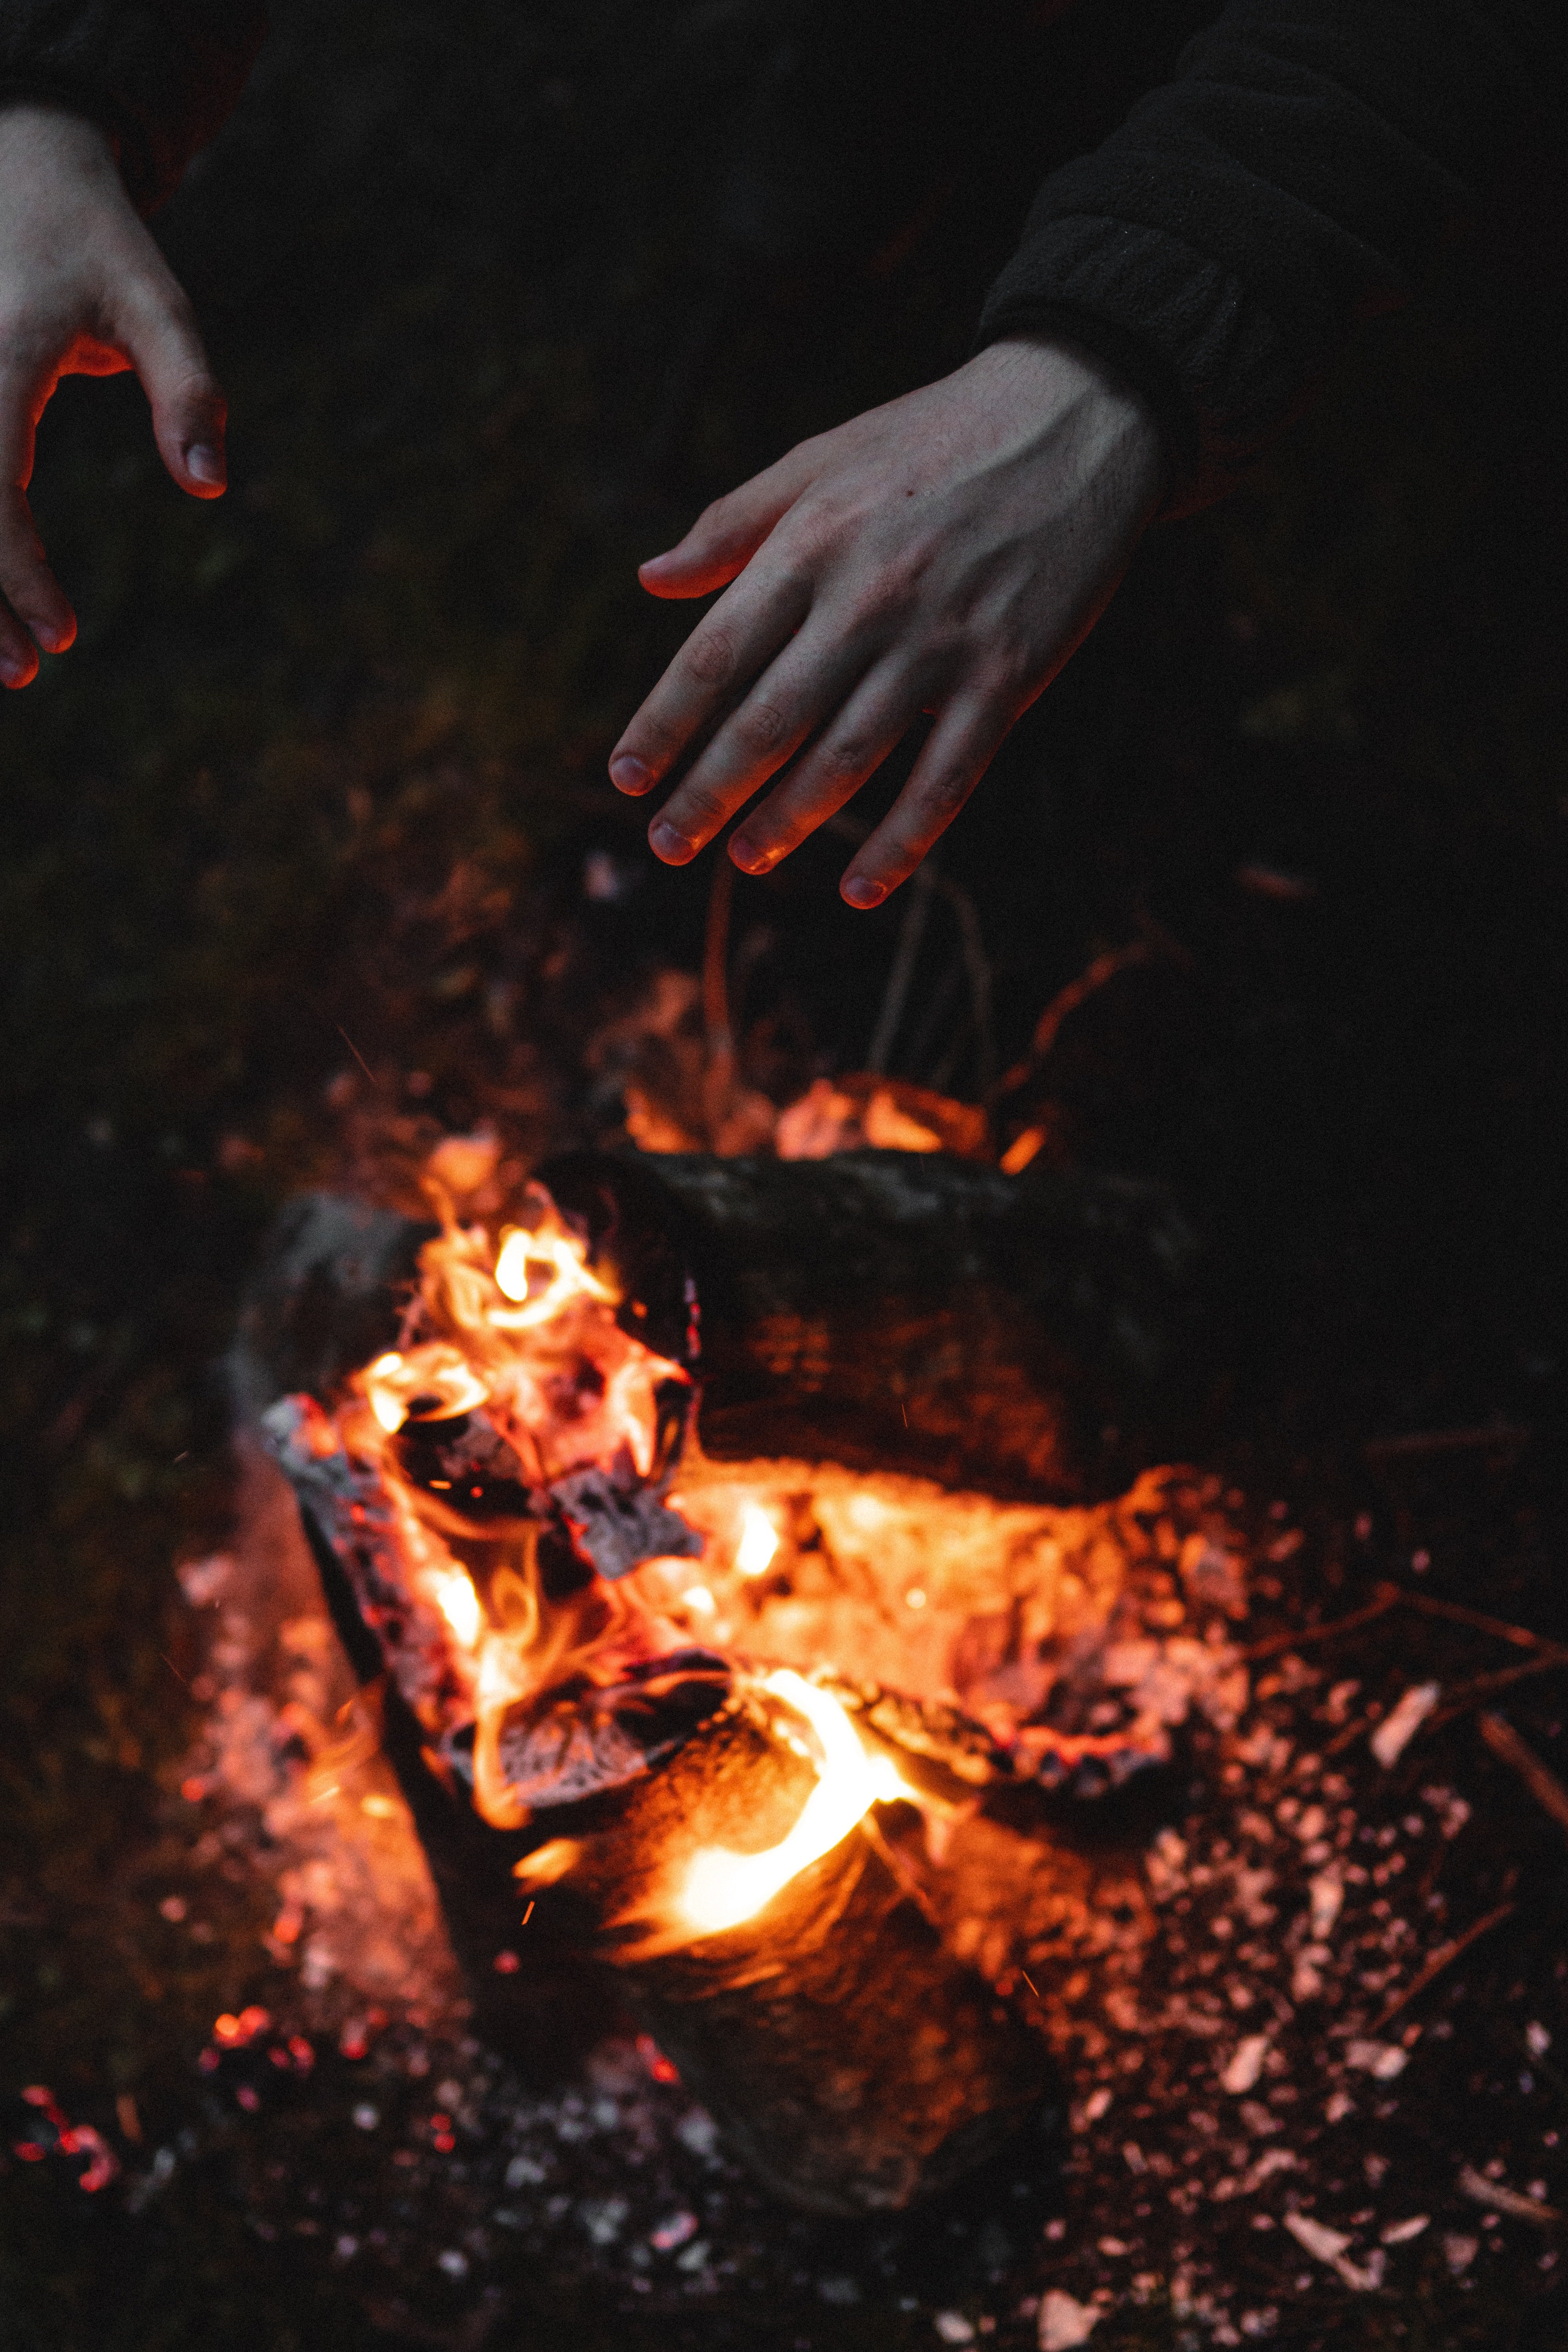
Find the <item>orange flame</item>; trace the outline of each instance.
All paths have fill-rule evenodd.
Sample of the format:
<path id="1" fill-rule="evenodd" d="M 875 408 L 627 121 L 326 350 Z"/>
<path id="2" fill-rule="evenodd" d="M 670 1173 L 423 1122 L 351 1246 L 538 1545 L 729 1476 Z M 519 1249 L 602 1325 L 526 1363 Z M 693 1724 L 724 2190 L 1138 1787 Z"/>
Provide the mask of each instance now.
<path id="1" fill-rule="evenodd" d="M 379 1354 L 356 1378 L 357 1399 L 338 1418 L 356 1453 L 374 1459 L 395 1517 L 399 1550 L 409 1584 L 443 1642 L 449 1703 L 476 1715 L 476 1801 L 486 1819 L 510 1822 L 518 1810 L 497 1756 L 500 1726 L 510 1706 L 579 1670 L 595 1681 L 684 1638 L 625 1586 L 598 1583 L 552 1601 L 543 1595 L 536 1564 L 537 1530 L 514 1519 L 489 1529 L 468 1524 L 440 1479 L 417 1485 L 404 1467 L 404 1434 L 478 1413 L 516 1454 L 521 1478 L 535 1491 L 585 1467 L 629 1459 L 642 1476 L 651 1472 L 658 1437 L 658 1390 L 688 1374 L 619 1326 L 620 1286 L 540 1186 L 530 1186 L 513 1220 L 498 1230 L 459 1221 L 436 1168 L 430 1184 L 442 1230 L 420 1253 L 420 1288 L 400 1346 Z M 449 1721 L 447 1698 L 435 1710 Z"/>
<path id="2" fill-rule="evenodd" d="M 751 1919 L 799 1873 L 839 1844 L 852 1832 L 873 1804 L 911 1795 L 889 1759 L 868 1757 L 842 1706 L 789 1669 L 780 1669 L 763 1677 L 760 1685 L 806 1719 L 821 1752 L 817 1780 L 793 1828 L 778 1844 L 760 1853 L 737 1853 L 718 1846 L 700 1850 L 692 1859 L 678 1906 L 685 1923 L 698 1937 L 721 1933 Z"/>

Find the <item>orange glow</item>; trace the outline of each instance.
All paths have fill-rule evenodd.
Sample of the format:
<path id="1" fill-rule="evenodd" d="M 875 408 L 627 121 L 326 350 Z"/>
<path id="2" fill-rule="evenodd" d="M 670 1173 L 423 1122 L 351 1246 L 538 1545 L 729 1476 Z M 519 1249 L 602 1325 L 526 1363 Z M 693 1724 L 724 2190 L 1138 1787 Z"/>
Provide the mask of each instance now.
<path id="1" fill-rule="evenodd" d="M 722 1848 L 704 1848 L 693 1857 L 679 1905 L 682 1919 L 696 1936 L 723 1933 L 752 1917 L 801 1871 L 841 1843 L 873 1804 L 910 1795 L 889 1760 L 868 1756 L 847 1714 L 836 1700 L 790 1670 L 780 1669 L 764 1677 L 761 1686 L 806 1719 L 820 1751 L 817 1780 L 792 1830 L 776 1846 L 759 1853 L 736 1853 Z"/>
<path id="2" fill-rule="evenodd" d="M 748 1502 L 743 1509 L 742 1533 L 735 1558 L 735 1566 L 743 1576 L 752 1577 L 764 1573 L 777 1553 L 780 1538 L 773 1521 L 763 1508 L 754 1502 Z"/>

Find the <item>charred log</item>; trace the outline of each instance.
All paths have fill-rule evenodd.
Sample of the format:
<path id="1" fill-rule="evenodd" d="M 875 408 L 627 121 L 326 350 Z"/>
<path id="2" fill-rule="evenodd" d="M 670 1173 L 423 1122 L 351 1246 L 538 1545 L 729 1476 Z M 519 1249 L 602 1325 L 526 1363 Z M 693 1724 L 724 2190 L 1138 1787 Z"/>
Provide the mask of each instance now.
<path id="1" fill-rule="evenodd" d="M 627 1293 L 619 1316 L 626 1329 L 679 1364 L 697 1361 L 691 1283 L 700 1309 L 703 1446 L 720 1461 L 783 1454 L 921 1472 L 952 1485 L 981 1480 L 990 1491 L 1074 1499 L 1119 1491 L 1143 1463 L 1187 1452 L 1197 1398 L 1194 1234 L 1160 1186 L 1033 1167 L 1019 1178 L 942 1156 L 877 1151 L 812 1161 L 663 1157 L 656 1164 L 574 1153 L 539 1171 L 561 1207 L 617 1270 Z M 290 1390 L 330 1400 L 352 1370 L 396 1339 L 428 1226 L 318 1193 L 285 1212 L 245 1311 L 237 1370 L 244 1401 L 253 1413 Z M 595 1491 L 593 1517 L 614 1549 L 616 1498 Z"/>

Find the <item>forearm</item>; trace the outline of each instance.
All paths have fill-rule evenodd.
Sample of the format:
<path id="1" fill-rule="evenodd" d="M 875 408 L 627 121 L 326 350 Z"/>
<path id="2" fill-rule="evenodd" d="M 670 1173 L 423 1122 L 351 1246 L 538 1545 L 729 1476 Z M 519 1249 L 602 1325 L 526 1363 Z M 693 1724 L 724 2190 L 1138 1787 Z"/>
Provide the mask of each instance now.
<path id="1" fill-rule="evenodd" d="M 0 11 L 0 103 L 27 100 L 62 107 L 99 124 L 112 142 L 125 184 L 139 211 L 150 214 L 173 193 L 193 155 L 216 133 L 236 102 L 267 27 L 264 0 L 9 0 Z"/>
<path id="2" fill-rule="evenodd" d="M 1188 511 L 1218 497 L 1313 389 L 1360 318 L 1402 304 L 1426 257 L 1561 103 L 1568 80 L 1563 0 L 1237 0 L 1187 48 L 1171 82 L 1142 100 L 1113 138 L 1048 180 L 1031 211 L 1020 249 L 992 289 L 982 319 L 982 344 L 1023 331 L 1073 333 L 1134 383 L 1160 416 L 1177 462 L 1167 513 Z"/>

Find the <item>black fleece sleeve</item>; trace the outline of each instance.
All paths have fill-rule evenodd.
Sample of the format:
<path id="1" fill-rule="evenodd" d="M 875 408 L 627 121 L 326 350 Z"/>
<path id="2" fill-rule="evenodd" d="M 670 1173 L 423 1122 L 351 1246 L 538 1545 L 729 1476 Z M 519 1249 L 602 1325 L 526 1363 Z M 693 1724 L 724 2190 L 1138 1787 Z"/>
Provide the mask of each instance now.
<path id="1" fill-rule="evenodd" d="M 128 190 L 141 212 L 151 213 L 173 193 L 193 154 L 216 133 L 236 103 L 267 27 L 264 0 L 0 0 L 0 100 L 47 100 L 90 118 L 114 138 Z"/>
<path id="2" fill-rule="evenodd" d="M 979 341 L 1030 331 L 1069 333 L 1106 358 L 1148 397 L 1165 425 L 1174 463 L 1167 515 L 1192 511 L 1215 499 L 1307 397 L 1359 319 L 1404 303 L 1420 264 L 1523 144 L 1539 140 L 1568 93 L 1568 0 L 1237 0 L 1184 51 L 1172 81 L 1145 97 L 1105 144 L 1051 176 L 1032 205 L 1021 247 L 988 294 Z"/>

